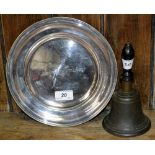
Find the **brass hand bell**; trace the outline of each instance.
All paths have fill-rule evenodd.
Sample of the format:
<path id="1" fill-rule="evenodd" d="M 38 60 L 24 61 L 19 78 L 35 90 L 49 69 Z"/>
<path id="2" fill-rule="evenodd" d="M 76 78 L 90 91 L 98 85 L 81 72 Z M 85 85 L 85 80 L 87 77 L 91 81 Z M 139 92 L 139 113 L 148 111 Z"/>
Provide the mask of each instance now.
<path id="1" fill-rule="evenodd" d="M 123 72 L 121 80 L 121 88 L 113 94 L 112 100 L 111 109 L 110 113 L 103 119 L 103 128 L 110 133 L 115 135 L 122 136 L 136 136 L 144 133 L 150 129 L 151 123 L 148 117 L 143 114 L 141 103 L 140 96 L 137 90 L 132 87 L 133 81 L 133 77 L 132 66 L 134 58 L 134 50 L 131 44 L 127 43 L 124 47 L 122 51 Z"/>

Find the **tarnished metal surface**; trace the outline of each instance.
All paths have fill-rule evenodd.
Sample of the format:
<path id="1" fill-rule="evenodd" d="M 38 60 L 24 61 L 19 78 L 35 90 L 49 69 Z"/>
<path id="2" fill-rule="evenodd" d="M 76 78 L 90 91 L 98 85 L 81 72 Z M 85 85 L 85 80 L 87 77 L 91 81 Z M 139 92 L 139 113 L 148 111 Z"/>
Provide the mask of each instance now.
<path id="1" fill-rule="evenodd" d="M 43 20 L 34 24 L 25 30 L 16 40 L 11 48 L 7 64 L 7 79 L 10 91 L 17 103 L 23 111 L 36 120 L 49 125 L 62 126 L 71 126 L 80 124 L 91 119 L 99 113 L 107 104 L 110 99 L 116 85 L 117 73 L 116 61 L 112 49 L 104 37 L 95 29 L 82 21 L 70 18 L 48 18 L 50 19 Z"/>
<path id="2" fill-rule="evenodd" d="M 126 136 L 124 137 L 137 136 L 143 134 L 150 129 L 151 125 L 151 123 L 148 117 L 144 114 L 142 109 L 140 95 L 138 91 L 136 89 L 132 88 L 133 82 L 133 77 L 132 66 L 134 58 L 135 53 L 131 43 L 127 42 L 129 43 L 126 43 L 122 51 L 122 60 L 126 60 L 125 64 L 123 64 L 123 71 L 121 79 L 121 88 L 114 93 L 112 99 L 111 106 L 111 110 L 109 114 L 105 117 L 103 121 L 103 125 L 104 129 L 108 131 L 110 133 L 119 136 Z"/>

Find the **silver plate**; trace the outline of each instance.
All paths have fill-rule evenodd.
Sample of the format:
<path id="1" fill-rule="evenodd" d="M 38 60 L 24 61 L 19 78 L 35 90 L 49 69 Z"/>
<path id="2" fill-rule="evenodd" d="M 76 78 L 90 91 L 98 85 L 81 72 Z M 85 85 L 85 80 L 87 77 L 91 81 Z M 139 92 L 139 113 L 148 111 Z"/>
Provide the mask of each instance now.
<path id="1" fill-rule="evenodd" d="M 10 51 L 7 63 L 7 81 L 11 93 L 19 107 L 28 115 L 38 121 L 49 125 L 58 126 L 74 126 L 85 122 L 91 119 L 101 112 L 108 102 L 113 94 L 117 78 L 117 68 L 114 54 L 109 44 L 106 40 L 96 29 L 82 21 L 75 19 L 62 17 L 64 18 L 52 18 L 40 21 L 34 24 L 21 33 L 14 43 Z"/>

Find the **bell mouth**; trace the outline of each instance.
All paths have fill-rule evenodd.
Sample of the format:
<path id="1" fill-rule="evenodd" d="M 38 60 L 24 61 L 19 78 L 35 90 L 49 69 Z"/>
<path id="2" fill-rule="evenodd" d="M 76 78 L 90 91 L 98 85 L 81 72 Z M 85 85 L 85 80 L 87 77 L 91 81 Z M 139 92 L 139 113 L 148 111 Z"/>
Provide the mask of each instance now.
<path id="1" fill-rule="evenodd" d="M 111 134 L 116 136 L 127 137 L 132 137 L 139 136 L 147 132 L 151 127 L 151 122 L 147 116 L 146 115 L 144 119 L 140 124 L 134 125 L 133 129 L 129 129 L 128 127 L 128 129 L 122 128 L 121 127 L 117 128 L 118 124 L 115 126 L 116 125 L 112 124 L 111 123 L 108 116 L 106 116 L 103 120 L 102 125 L 105 130 Z"/>

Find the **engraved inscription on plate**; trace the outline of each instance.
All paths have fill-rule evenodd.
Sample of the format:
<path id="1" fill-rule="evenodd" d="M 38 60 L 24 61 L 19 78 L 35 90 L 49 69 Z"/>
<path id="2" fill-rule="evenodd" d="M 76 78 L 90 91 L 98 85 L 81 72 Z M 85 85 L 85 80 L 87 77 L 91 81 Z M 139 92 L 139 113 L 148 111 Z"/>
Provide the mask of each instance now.
<path id="1" fill-rule="evenodd" d="M 87 50 L 79 43 L 69 39 L 65 39 L 57 38 L 58 39 L 51 40 L 45 43 L 38 48 L 34 53 L 29 63 L 28 77 L 28 84 L 29 88 L 33 94 L 41 99 L 45 103 L 51 106 L 60 107 L 67 107 L 72 106 L 77 104 L 84 98 L 91 87 L 92 83 L 95 79 L 96 71 L 95 67 L 95 63 L 93 59 Z M 59 101 L 59 102 L 55 100 L 55 94 L 54 96 L 55 91 L 64 91 L 67 90 L 72 90 L 74 98 L 73 101 L 69 101 L 63 100 Z"/>

